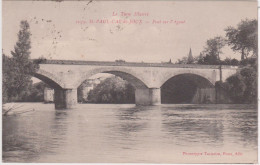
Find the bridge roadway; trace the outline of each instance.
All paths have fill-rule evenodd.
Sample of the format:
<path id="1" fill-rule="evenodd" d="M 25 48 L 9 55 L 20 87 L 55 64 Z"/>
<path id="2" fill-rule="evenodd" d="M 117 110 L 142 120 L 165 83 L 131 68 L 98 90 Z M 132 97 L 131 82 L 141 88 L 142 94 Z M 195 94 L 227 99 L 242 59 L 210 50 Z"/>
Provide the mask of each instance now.
<path id="1" fill-rule="evenodd" d="M 39 68 L 37 72 L 32 74 L 35 76 L 54 88 L 54 100 L 56 109 L 69 109 L 75 107 L 77 103 L 77 89 L 85 80 L 94 75 L 100 73 L 109 73 L 118 76 L 132 84 L 135 88 L 135 103 L 138 105 L 156 105 L 161 104 L 161 86 L 171 78 L 179 76 L 183 76 L 187 78 L 187 80 L 193 81 L 197 86 L 200 89 L 214 88 L 216 81 L 224 81 L 231 75 L 236 73 L 239 68 L 234 66 L 201 65 L 193 64 L 182 64 L 160 63 L 141 63 L 125 62 L 121 61 L 117 62 L 87 61 L 57 60 L 41 60 L 39 64 Z M 209 95 L 211 101 L 216 103 L 216 97 Z"/>

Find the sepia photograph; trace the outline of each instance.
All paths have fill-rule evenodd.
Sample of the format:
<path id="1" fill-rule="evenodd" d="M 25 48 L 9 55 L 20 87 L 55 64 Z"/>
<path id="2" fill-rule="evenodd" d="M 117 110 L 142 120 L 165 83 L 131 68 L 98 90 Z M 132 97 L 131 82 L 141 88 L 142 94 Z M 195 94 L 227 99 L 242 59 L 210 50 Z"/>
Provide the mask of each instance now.
<path id="1" fill-rule="evenodd" d="M 121 163 L 190 164 L 232 163 L 237 164 L 258 164 L 258 15 L 257 0 L 145 0 L 139 1 L 117 0 L 2 0 L 2 163 Z"/>

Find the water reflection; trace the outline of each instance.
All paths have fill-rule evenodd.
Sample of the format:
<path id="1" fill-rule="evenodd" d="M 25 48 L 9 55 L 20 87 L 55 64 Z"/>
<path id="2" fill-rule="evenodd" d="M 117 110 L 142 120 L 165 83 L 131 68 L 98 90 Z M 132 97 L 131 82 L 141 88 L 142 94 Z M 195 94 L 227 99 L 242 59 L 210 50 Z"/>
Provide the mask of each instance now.
<path id="1" fill-rule="evenodd" d="M 257 112 L 256 107 L 249 105 L 170 105 L 139 107 L 132 105 L 101 105 L 81 104 L 76 110 L 62 111 L 55 111 L 52 105 L 47 104 L 35 104 L 29 103 L 33 107 L 37 107 L 33 113 L 17 116 L 3 117 L 3 161 L 8 162 L 103 162 L 109 163 L 124 162 L 135 163 L 133 162 L 146 163 L 177 163 L 181 158 L 180 152 L 196 148 L 201 148 L 222 151 L 229 149 L 243 152 L 246 158 L 256 152 L 257 140 Z"/>
<path id="2" fill-rule="evenodd" d="M 194 106 L 189 106 L 186 110 L 184 108 L 174 107 L 178 110 L 174 111 L 166 110 L 161 114 L 164 116 L 163 123 L 163 131 L 168 133 L 166 135 L 173 135 L 172 137 L 176 139 L 178 145 L 187 145 L 187 143 L 191 143 L 198 144 L 203 143 L 210 146 L 219 147 L 223 146 L 228 143 L 232 143 L 236 144 L 241 143 L 244 147 L 248 145 L 251 147 L 256 146 L 257 142 L 257 112 L 254 106 L 248 105 L 250 107 L 254 109 L 249 110 L 245 105 L 241 106 L 233 105 L 224 107 L 224 112 L 223 109 L 223 105 L 219 107 L 215 106 L 211 106 L 210 108 L 204 109 L 200 106 Z M 186 114 L 187 109 L 193 111 L 189 111 Z M 235 106 L 236 110 L 233 110 Z"/>
<path id="3" fill-rule="evenodd" d="M 202 142 L 209 145 L 216 146 L 223 145 L 223 131 L 224 127 L 222 123 L 222 121 L 212 120 L 198 120 L 191 119 L 187 120 L 177 121 L 168 122 L 164 122 L 163 125 L 164 131 L 167 132 L 167 136 L 171 136 L 170 135 L 178 141 L 177 145 L 187 145 L 187 142 L 194 143 L 200 143 Z"/>

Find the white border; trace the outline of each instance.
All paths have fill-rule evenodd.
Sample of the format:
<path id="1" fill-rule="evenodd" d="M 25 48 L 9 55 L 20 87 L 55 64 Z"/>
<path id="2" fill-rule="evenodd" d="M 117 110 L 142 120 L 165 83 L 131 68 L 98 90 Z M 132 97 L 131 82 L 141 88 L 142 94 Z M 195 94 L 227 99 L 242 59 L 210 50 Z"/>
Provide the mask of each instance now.
<path id="1" fill-rule="evenodd" d="M 0 126 L 1 130 L 0 143 L 1 150 L 0 148 L 1 161 L 3 164 L 10 165 L 26 165 L 29 163 L 3 163 L 2 160 L 2 116 L 1 114 Z M 1 28 L 0 35 L 1 39 L 0 40 L 1 45 L 0 47 L 2 51 L 2 0 L 0 0 L 0 9 L 1 7 L 0 19 L 1 23 L 0 24 L 0 30 Z M 258 155 L 258 163 L 260 158 L 259 149 L 260 145 L 259 144 L 260 139 L 259 135 L 260 129 L 259 130 L 260 125 L 259 118 L 259 114 L 258 116 Z M 1 87 L 0 88 L 2 89 L 2 56 L 1 54 L 0 61 L 0 65 L 1 69 L 0 74 L 0 83 Z M 260 27 L 259 20 L 258 23 L 258 55 L 260 54 L 259 47 L 260 49 L 260 36 L 259 38 Z M 43 165 L 57 164 L 64 165 L 73 164 L 77 164 L 75 163 L 41 163 Z M 124 165 L 154 165 L 156 164 L 152 164 L 130 163 L 124 163 Z M 258 111 L 259 109 L 260 98 L 259 96 L 260 92 L 260 88 L 259 84 L 258 85 Z M 112 164 L 110 163 L 79 163 L 82 164 L 93 164 L 97 165 Z M 257 0 L 258 4 L 258 18 L 260 18 L 260 0 Z M 259 83 L 260 81 L 259 73 L 260 69 L 259 68 L 260 61 L 258 56 L 258 82 Z M 1 89 L 0 92 L 0 104 L 2 105 L 2 91 Z M 39 163 L 31 163 L 29 164 L 34 165 L 39 164 Z M 199 165 L 206 165 L 208 164 L 196 164 Z M 215 164 L 218 165 L 227 165 L 225 164 Z M 159 164 L 162 165 L 170 165 L 168 164 Z M 2 110 L 2 106 L 1 107 L 1 112 Z M 116 165 L 120 165 L 118 164 L 113 164 Z M 208 165 L 213 165 L 214 164 L 210 164 Z M 183 165 L 182 163 L 181 165 Z"/>

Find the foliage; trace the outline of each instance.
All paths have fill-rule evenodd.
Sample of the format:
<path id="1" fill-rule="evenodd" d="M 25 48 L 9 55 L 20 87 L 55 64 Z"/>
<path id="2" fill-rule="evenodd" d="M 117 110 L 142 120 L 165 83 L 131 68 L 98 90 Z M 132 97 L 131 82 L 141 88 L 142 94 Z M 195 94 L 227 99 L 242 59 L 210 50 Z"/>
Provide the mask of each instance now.
<path id="1" fill-rule="evenodd" d="M 222 50 L 226 43 L 224 38 L 220 36 L 218 36 L 211 39 L 207 40 L 206 45 L 204 48 L 204 49 L 200 54 L 199 56 L 193 58 L 191 51 L 191 48 L 188 57 L 184 57 L 181 59 L 177 59 L 179 60 L 175 63 L 178 64 L 197 64 L 214 65 L 218 65 L 222 63 L 219 56 L 223 53 Z"/>
<path id="2" fill-rule="evenodd" d="M 257 21 L 256 19 L 248 20 L 250 19 L 247 19 L 243 20 L 235 27 L 230 26 L 225 29 L 226 33 L 226 39 L 220 36 L 215 37 L 211 39 L 207 40 L 206 45 L 201 53 L 199 57 L 195 57 L 194 59 L 194 63 L 200 64 L 213 65 L 238 65 L 238 64 L 237 60 L 233 59 L 233 60 L 226 59 L 223 61 L 220 60 L 220 56 L 222 53 L 222 48 L 227 44 L 230 46 L 233 51 L 242 53 L 241 54 L 241 63 L 242 65 L 250 63 L 250 61 L 243 61 L 251 57 L 257 57 Z M 185 56 L 183 59 L 177 61 L 178 64 L 188 63 L 188 60 Z"/>
<path id="3" fill-rule="evenodd" d="M 223 83 L 219 82 L 222 87 L 226 90 L 229 95 L 231 99 L 234 103 L 241 103 L 239 104 L 246 103 L 257 103 L 257 69 L 256 65 L 254 66 L 247 66 L 241 69 L 238 73 L 233 75 L 228 78 L 227 78 L 226 82 Z"/>
<path id="4" fill-rule="evenodd" d="M 181 58 L 183 59 L 177 59 L 179 60 L 175 63 L 178 64 L 187 64 L 188 62 L 188 58 L 186 57 Z"/>
<path id="5" fill-rule="evenodd" d="M 88 98 L 89 102 L 94 103 L 134 103 L 135 100 L 134 87 L 126 81 L 118 77 L 114 77 L 112 78 L 108 78 L 103 81 L 99 84 L 92 90 L 89 93 Z"/>
<path id="6" fill-rule="evenodd" d="M 246 58 L 248 59 L 241 60 L 240 63 L 242 66 L 248 66 L 246 65 L 253 66 L 257 66 L 257 58 Z"/>
<path id="7" fill-rule="evenodd" d="M 34 64 L 30 59 L 30 50 L 31 46 L 30 37 L 31 36 L 30 29 L 29 25 L 27 21 L 21 21 L 20 26 L 20 30 L 18 34 L 18 41 L 17 41 L 13 51 L 11 51 L 12 57 L 10 58 L 8 57 L 3 54 L 3 90 L 4 88 L 3 96 L 3 100 L 4 102 L 15 101 L 19 101 L 23 99 L 28 93 L 29 89 L 31 88 L 32 84 L 30 73 L 37 71 L 38 65 Z"/>
<path id="8" fill-rule="evenodd" d="M 254 56 L 257 56 L 257 20 L 254 19 L 252 20 L 245 19 L 240 22 L 236 28 L 230 26 L 225 29 L 226 33 L 226 37 L 228 38 L 227 42 L 231 47 L 233 51 L 237 51 L 241 53 L 241 60 L 247 59 L 250 53 Z"/>
<path id="9" fill-rule="evenodd" d="M 244 101 L 244 92 L 246 88 L 246 86 L 244 82 L 243 77 L 242 78 L 241 74 L 235 74 L 237 75 L 233 75 L 228 78 L 227 81 L 226 87 L 230 97 L 231 98 L 233 102 L 238 103 L 243 103 Z"/>
<path id="10" fill-rule="evenodd" d="M 188 57 L 184 57 L 181 59 L 177 59 L 179 60 L 175 63 L 178 64 L 191 64 L 195 63 L 196 58 L 195 60 L 192 55 L 191 48 L 188 55 Z"/>
<path id="11" fill-rule="evenodd" d="M 211 39 L 207 40 L 206 44 L 206 48 L 205 46 L 203 53 L 211 56 L 216 56 L 218 60 L 219 59 L 220 59 L 219 55 L 223 53 L 222 50 L 222 49 L 225 45 L 225 39 L 223 37 L 219 36 L 218 36 L 216 37 L 215 37 Z"/>
<path id="12" fill-rule="evenodd" d="M 126 61 L 121 59 L 117 60 L 115 60 L 115 62 L 120 63 L 126 63 Z"/>
<path id="13" fill-rule="evenodd" d="M 22 101 L 29 102 L 43 102 L 44 100 L 44 90 L 46 87 L 51 88 L 48 85 L 43 82 L 41 82 L 33 84 L 27 93 L 27 95 L 24 95 L 23 99 L 22 97 Z"/>
<path id="14" fill-rule="evenodd" d="M 34 64 L 38 64 L 43 63 L 47 61 L 47 59 L 43 57 L 39 57 L 41 58 L 35 59 L 33 61 Z"/>
<path id="15" fill-rule="evenodd" d="M 223 64 L 221 65 L 227 65 L 238 66 L 240 63 L 241 62 L 236 59 L 227 58 L 219 63 Z"/>
<path id="16" fill-rule="evenodd" d="M 221 64 L 221 62 L 218 58 L 217 56 L 207 54 L 197 62 L 199 63 L 197 64 L 208 65 L 217 65 Z"/>
<path id="17" fill-rule="evenodd" d="M 218 36 L 211 39 L 207 40 L 206 45 L 203 50 L 199 60 L 198 61 L 199 64 L 213 65 L 217 65 L 221 63 L 220 58 L 220 54 L 223 54 L 222 49 L 225 45 L 225 39 L 223 37 L 219 36 Z"/>
<path id="18" fill-rule="evenodd" d="M 12 88 L 11 83 L 12 85 L 14 80 L 15 74 L 15 73 L 12 63 L 12 59 L 8 57 L 4 54 L 2 54 L 2 62 L 3 66 L 2 71 L 2 93 L 3 103 L 4 103 L 8 102 L 10 97 L 11 97 L 11 93 L 8 91 L 11 91 Z"/>

